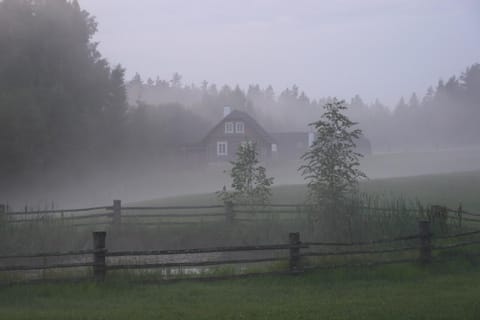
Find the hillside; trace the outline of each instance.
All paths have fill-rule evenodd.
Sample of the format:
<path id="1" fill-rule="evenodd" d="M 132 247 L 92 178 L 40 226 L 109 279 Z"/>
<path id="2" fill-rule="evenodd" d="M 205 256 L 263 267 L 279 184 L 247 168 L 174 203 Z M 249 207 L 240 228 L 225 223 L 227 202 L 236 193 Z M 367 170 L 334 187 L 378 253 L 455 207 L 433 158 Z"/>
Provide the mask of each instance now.
<path id="1" fill-rule="evenodd" d="M 471 171 L 467 172 L 416 176 L 395 178 L 373 179 L 361 183 L 361 191 L 369 195 L 377 195 L 392 199 L 404 198 L 413 201 L 418 200 L 426 204 L 438 204 L 445 205 L 456 208 L 460 202 L 466 210 L 475 211 L 480 211 L 480 198 L 477 196 L 480 191 L 480 171 Z M 214 193 L 205 193 L 201 194 L 196 194 L 156 199 L 135 203 L 141 205 L 176 205 L 199 204 L 210 204 L 220 202 Z M 306 193 L 306 185 L 295 184 L 293 185 L 281 185 L 273 188 L 273 197 L 272 202 L 277 203 L 299 203 L 304 201 Z"/>

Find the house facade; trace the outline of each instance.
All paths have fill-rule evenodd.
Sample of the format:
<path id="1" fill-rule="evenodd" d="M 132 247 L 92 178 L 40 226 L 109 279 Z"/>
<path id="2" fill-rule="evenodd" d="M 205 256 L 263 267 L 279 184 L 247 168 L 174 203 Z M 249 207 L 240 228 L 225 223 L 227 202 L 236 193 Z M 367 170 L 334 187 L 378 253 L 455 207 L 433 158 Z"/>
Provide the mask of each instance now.
<path id="1" fill-rule="evenodd" d="M 277 151 L 277 144 L 273 137 L 262 128 L 251 116 L 244 112 L 235 110 L 231 111 L 227 106 L 224 111 L 224 117 L 215 127 L 210 130 L 201 143 L 204 148 L 205 156 L 207 163 L 216 162 L 231 161 L 235 159 L 237 150 L 242 143 L 251 142 L 256 142 L 257 150 L 260 159 L 271 159 Z"/>

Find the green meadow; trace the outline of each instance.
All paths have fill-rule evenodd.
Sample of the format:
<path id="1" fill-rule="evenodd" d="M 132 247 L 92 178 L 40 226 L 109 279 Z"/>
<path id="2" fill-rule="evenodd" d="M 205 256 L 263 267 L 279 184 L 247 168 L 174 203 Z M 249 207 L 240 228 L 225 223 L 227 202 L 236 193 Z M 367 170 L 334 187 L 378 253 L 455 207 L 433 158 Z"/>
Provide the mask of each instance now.
<path id="1" fill-rule="evenodd" d="M 428 267 L 421 267 L 411 264 L 385 266 L 374 268 L 361 268 L 311 272 L 297 276 L 257 276 L 252 278 L 214 281 L 183 281 L 171 283 L 134 283 L 118 280 L 98 285 L 94 283 L 64 284 L 21 285 L 9 287 L 0 287 L 0 319 L 7 319 L 171 319 L 369 319 L 478 319 L 480 315 L 480 272 L 476 261 L 459 260 L 448 264 L 435 264 Z"/>
<path id="2" fill-rule="evenodd" d="M 480 171 L 448 173 L 402 177 L 373 179 L 362 182 L 360 187 L 360 191 L 369 195 L 374 195 L 382 197 L 385 199 L 398 199 L 402 198 L 408 201 L 420 201 L 425 204 L 432 204 L 445 205 L 455 209 L 461 203 L 465 210 L 476 211 L 480 211 Z M 134 203 L 138 205 L 204 205 L 220 203 L 215 193 L 200 193 L 197 194 L 156 199 Z M 302 203 L 305 199 L 307 190 L 305 184 L 296 184 L 294 185 L 282 185 L 273 187 L 272 191 L 273 195 L 272 199 L 272 203 Z"/>

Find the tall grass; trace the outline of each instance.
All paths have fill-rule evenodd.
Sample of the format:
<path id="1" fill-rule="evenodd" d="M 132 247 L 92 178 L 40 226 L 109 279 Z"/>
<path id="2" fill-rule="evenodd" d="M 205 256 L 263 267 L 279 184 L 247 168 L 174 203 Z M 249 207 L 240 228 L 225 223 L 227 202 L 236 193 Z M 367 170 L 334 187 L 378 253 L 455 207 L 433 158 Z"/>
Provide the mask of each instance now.
<path id="1" fill-rule="evenodd" d="M 195 223 L 184 225 L 163 225 L 159 224 L 133 225 L 126 224 L 115 227 L 107 225 L 76 227 L 70 222 L 66 222 L 59 219 L 43 219 L 26 223 L 0 223 L 0 254 L 79 250 L 92 248 L 92 230 L 107 230 L 107 248 L 112 249 L 127 249 L 132 250 L 182 248 L 252 244 L 284 243 L 288 241 L 288 232 L 300 232 L 302 241 L 322 240 L 329 241 L 363 241 L 417 234 L 418 230 L 418 219 L 431 219 L 434 223 L 431 230 L 437 234 L 459 229 L 456 220 L 448 219 L 446 226 L 440 219 L 432 219 L 429 206 L 417 200 L 363 194 L 343 207 L 337 213 L 311 206 L 301 206 L 287 210 L 270 207 L 254 207 L 251 211 L 236 214 L 237 221 L 230 225 L 222 221 L 204 221 L 200 219 Z"/>

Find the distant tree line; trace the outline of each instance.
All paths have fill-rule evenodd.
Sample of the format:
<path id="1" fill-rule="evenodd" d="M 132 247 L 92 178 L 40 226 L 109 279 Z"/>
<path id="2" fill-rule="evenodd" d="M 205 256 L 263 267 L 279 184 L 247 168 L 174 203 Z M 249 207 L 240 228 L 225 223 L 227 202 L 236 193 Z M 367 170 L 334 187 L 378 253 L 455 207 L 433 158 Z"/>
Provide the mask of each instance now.
<path id="1" fill-rule="evenodd" d="M 480 145 L 480 127 L 476 124 L 480 117 L 480 64 L 476 63 L 466 69 L 459 77 L 453 76 L 447 81 L 440 80 L 436 86 L 429 87 L 423 98 L 413 93 L 407 101 L 402 97 L 394 108 L 389 108 L 377 99 L 372 103 L 365 103 L 359 95 L 352 98 L 348 105 L 348 115 L 355 121 L 360 123 L 365 134 L 372 142 L 374 149 L 382 151 L 401 151 L 419 149 L 432 149 L 476 145 Z M 130 104 L 134 105 L 139 102 L 154 105 L 177 102 L 212 124 L 221 118 L 223 106 L 230 106 L 250 113 L 256 118 L 270 131 L 305 131 L 309 123 L 320 117 L 323 104 L 333 100 L 329 97 L 311 99 L 295 85 L 278 93 L 270 86 L 262 89 L 258 84 L 249 86 L 245 91 L 238 86 L 232 87 L 225 85 L 219 88 L 205 81 L 199 85 L 182 83 L 182 76 L 175 72 L 171 80 L 161 80 L 158 76 L 155 81 L 149 78 L 145 82 L 138 73 L 127 84 L 127 91 Z"/>

